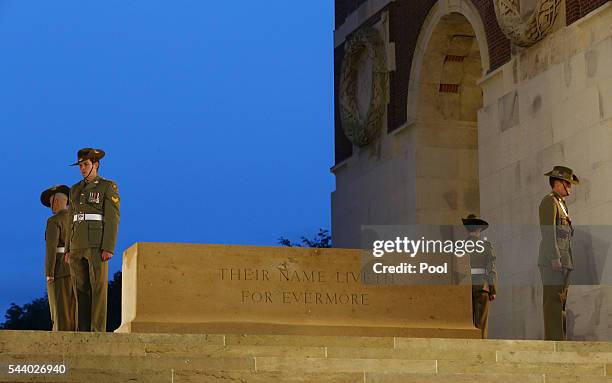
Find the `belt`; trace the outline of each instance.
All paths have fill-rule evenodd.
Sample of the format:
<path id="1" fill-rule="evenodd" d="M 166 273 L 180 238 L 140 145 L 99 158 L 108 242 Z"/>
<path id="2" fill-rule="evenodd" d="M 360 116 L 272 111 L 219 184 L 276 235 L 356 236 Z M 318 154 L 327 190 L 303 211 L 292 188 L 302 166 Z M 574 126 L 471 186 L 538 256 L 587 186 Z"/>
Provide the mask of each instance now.
<path id="1" fill-rule="evenodd" d="M 73 217 L 73 222 L 82 221 L 102 221 L 104 217 L 100 214 L 85 214 L 81 213 L 79 214 L 75 214 Z"/>
<path id="2" fill-rule="evenodd" d="M 65 247 L 57 247 L 56 249 L 56 253 L 63 254 L 65 253 Z"/>
<path id="3" fill-rule="evenodd" d="M 482 268 L 471 268 L 471 274 L 473 275 L 486 274 L 486 269 Z"/>

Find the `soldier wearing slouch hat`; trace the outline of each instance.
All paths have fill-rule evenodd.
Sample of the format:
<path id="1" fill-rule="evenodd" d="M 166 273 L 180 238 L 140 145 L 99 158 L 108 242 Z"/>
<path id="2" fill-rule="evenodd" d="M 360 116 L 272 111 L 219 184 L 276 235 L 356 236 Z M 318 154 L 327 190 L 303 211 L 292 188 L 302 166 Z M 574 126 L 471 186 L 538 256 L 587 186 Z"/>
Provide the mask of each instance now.
<path id="1" fill-rule="evenodd" d="M 462 219 L 463 224 L 468 232 L 467 240 L 474 242 L 481 241 L 483 247 L 477 247 L 477 250 L 468 253 L 472 286 L 472 298 L 473 320 L 475 326 L 481 330 L 481 337 L 485 340 L 488 336 L 488 318 L 490 302 L 496 299 L 497 287 L 496 255 L 493 246 L 489 241 L 481 239 L 481 233 L 490 226 L 487 222 L 473 214 L 469 214 L 467 217 Z"/>
<path id="2" fill-rule="evenodd" d="M 569 277 L 573 267 L 571 241 L 574 231 L 565 198 L 571 194 L 572 186 L 579 184 L 579 179 L 570 168 L 563 166 L 555 166 L 552 170 L 544 174 L 549 178 L 551 190 L 542 200 L 539 207 L 539 217 L 541 236 L 539 251 L 538 265 L 543 285 L 543 305 L 545 336 L 545 340 L 566 340 L 565 311 L 565 306 L 569 289 Z"/>
<path id="3" fill-rule="evenodd" d="M 120 217 L 120 199 L 117 185 L 113 181 L 100 177 L 98 173 L 101 159 L 106 155 L 102 149 L 86 148 L 78 151 L 77 160 L 72 166 L 79 166 L 83 179 L 70 188 L 70 208 L 69 212 L 70 222 L 69 236 L 66 246 L 66 261 L 69 262 L 76 295 L 76 321 L 77 331 L 89 331 L 102 332 L 106 331 L 108 275 L 108 262 L 114 255 Z"/>
<path id="4" fill-rule="evenodd" d="M 70 275 L 69 267 L 62 261 L 65 253 L 65 244 L 68 234 L 70 221 L 67 207 L 69 196 L 69 187 L 65 185 L 57 185 L 44 190 L 40 197 L 41 203 L 46 207 L 50 208 L 53 214 L 47 221 L 45 232 L 45 273 L 47 285 L 47 292 L 53 331 L 75 331 L 75 300 Z"/>

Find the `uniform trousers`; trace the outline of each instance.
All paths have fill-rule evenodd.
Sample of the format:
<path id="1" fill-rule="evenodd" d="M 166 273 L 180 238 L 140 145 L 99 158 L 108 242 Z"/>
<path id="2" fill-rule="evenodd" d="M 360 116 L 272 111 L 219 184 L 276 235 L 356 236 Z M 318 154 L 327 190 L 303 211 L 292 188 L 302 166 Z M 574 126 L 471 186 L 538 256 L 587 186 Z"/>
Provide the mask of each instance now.
<path id="1" fill-rule="evenodd" d="M 488 335 L 488 317 L 490 302 L 489 296 L 489 292 L 482 289 L 482 285 L 477 286 L 473 285 L 472 288 L 472 298 L 473 318 L 473 322 L 476 327 L 481 330 L 481 339 L 487 339 Z"/>
<path id="2" fill-rule="evenodd" d="M 73 288 L 70 276 L 56 277 L 52 282 L 47 282 L 47 290 L 52 326 L 52 331 L 75 331 L 75 297 L 73 292 Z"/>
<path id="3" fill-rule="evenodd" d="M 74 289 L 76 296 L 76 327 L 77 331 L 106 332 L 107 308 L 108 270 L 108 262 L 103 262 L 101 258 L 101 249 L 97 248 L 89 248 L 87 249 L 81 249 L 71 250 L 70 257 L 70 270 Z"/>
<path id="4" fill-rule="evenodd" d="M 539 269 L 543 284 L 543 309 L 545 336 L 545 340 L 558 340 L 556 341 L 566 340 L 565 315 L 565 299 L 561 295 L 565 289 L 570 289 L 566 280 L 565 273 L 571 272 L 565 268 L 564 271 L 555 271 L 550 267 L 546 267 L 540 266 Z M 568 295 L 566 291 L 565 297 Z"/>

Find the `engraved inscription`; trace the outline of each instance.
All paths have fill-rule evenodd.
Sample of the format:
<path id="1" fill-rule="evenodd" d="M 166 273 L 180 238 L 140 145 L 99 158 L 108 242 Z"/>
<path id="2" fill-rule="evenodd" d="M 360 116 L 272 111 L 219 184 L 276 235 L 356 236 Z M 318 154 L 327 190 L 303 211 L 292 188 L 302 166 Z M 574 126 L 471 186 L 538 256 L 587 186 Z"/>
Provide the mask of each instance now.
<path id="1" fill-rule="evenodd" d="M 219 276 L 222 281 L 230 283 L 251 282 L 258 282 L 262 284 L 262 289 L 251 289 L 245 288 L 240 291 L 240 303 L 245 304 L 288 304 L 311 305 L 341 305 L 368 306 L 370 303 L 368 294 L 359 292 L 340 292 L 328 291 L 324 288 L 332 284 L 359 284 L 369 276 L 358 272 L 344 271 L 327 272 L 319 270 L 291 270 L 284 267 L 276 270 L 247 268 L 219 268 Z M 293 289 L 289 286 L 293 284 L 307 284 L 315 286 L 319 284 L 325 285 L 319 290 L 315 288 L 306 290 Z M 265 288 L 266 284 L 277 281 L 287 285 L 288 289 L 278 288 Z"/>

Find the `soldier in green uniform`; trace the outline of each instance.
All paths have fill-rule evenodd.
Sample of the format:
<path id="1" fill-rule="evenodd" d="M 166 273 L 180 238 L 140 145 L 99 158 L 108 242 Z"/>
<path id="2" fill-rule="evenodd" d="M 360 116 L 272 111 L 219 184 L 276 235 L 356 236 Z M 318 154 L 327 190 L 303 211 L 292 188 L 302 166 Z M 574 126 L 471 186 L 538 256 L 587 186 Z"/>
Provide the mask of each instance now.
<path id="1" fill-rule="evenodd" d="M 490 302 L 496 299 L 497 287 L 496 255 L 493 246 L 489 241 L 481 239 L 481 233 L 488 228 L 489 224 L 484 220 L 477 217 L 472 213 L 465 218 L 461 219 L 468 233 L 468 237 L 465 239 L 473 242 L 482 241 L 484 250 L 480 252 L 481 247 L 476 247 L 475 251 L 468 253 L 472 285 L 472 298 L 473 320 L 475 326 L 481 330 L 481 338 L 485 340 L 488 336 L 488 317 Z"/>
<path id="2" fill-rule="evenodd" d="M 108 260 L 112 258 L 115 248 L 120 217 L 120 199 L 117 186 L 113 181 L 102 178 L 98 174 L 100 163 L 105 154 L 101 149 L 86 148 L 78 151 L 77 161 L 73 166 L 79 166 L 83 179 L 70 189 L 70 232 L 67 243 L 66 261 L 70 263 L 70 268 L 76 295 L 76 321 L 77 331 L 89 331 L 102 332 L 106 331 L 108 274 Z"/>
<path id="3" fill-rule="evenodd" d="M 543 284 L 543 305 L 545 336 L 545 340 L 566 340 L 565 320 L 564 316 L 566 299 L 569 287 L 569 276 L 573 266 L 571 246 L 571 239 L 573 231 L 568 209 L 564 198 L 570 195 L 573 184 L 579 184 L 579 178 L 573 174 L 572 169 L 562 166 L 555 166 L 552 170 L 544 175 L 549 177 L 549 181 L 552 191 L 542 199 L 539 208 L 539 218 L 542 239 L 540 243 L 538 264 Z"/>
<path id="4" fill-rule="evenodd" d="M 68 185 L 59 185 L 47 189 L 43 191 L 40 198 L 43 205 L 51 209 L 53 215 L 47 221 L 45 233 L 46 250 L 45 263 L 45 270 L 48 298 L 53 331 L 75 331 L 75 302 L 69 268 L 62 260 L 65 252 L 65 244 L 70 221 L 67 208 L 69 192 Z"/>

